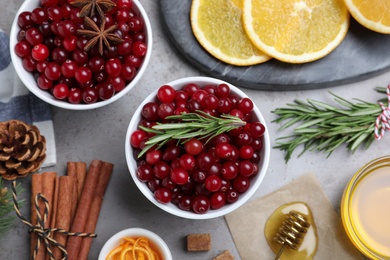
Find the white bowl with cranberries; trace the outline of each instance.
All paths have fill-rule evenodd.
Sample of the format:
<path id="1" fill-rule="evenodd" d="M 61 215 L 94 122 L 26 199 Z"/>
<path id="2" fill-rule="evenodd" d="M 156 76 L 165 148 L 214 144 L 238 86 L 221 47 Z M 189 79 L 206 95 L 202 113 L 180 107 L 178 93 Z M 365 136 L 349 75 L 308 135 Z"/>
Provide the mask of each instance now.
<path id="1" fill-rule="evenodd" d="M 84 110 L 98 108 L 114 102 L 130 91 L 137 83 L 144 73 L 150 59 L 152 48 L 152 32 L 150 22 L 144 9 L 138 0 L 114 0 L 98 5 L 94 8 L 89 8 L 88 1 L 78 0 L 73 1 L 65 0 L 30 0 L 24 2 L 18 11 L 12 25 L 10 37 L 11 58 L 16 71 L 20 79 L 32 93 L 49 104 L 66 109 L 77 110 Z M 99 36 L 99 31 L 104 31 L 103 37 Z"/>
<path id="2" fill-rule="evenodd" d="M 228 214 L 243 205 L 258 189 L 267 171 L 270 154 L 270 141 L 265 121 L 260 111 L 250 98 L 238 88 L 226 82 L 214 78 L 204 77 L 189 77 L 176 80 L 162 85 L 142 102 L 131 119 L 126 136 L 125 150 L 127 163 L 132 179 L 143 194 L 154 204 L 163 210 L 177 216 L 189 219 L 207 219 L 219 217 Z M 194 131 L 202 129 L 201 133 Z M 173 140 L 172 136 L 179 138 Z M 219 132 L 214 131 L 218 128 Z"/>

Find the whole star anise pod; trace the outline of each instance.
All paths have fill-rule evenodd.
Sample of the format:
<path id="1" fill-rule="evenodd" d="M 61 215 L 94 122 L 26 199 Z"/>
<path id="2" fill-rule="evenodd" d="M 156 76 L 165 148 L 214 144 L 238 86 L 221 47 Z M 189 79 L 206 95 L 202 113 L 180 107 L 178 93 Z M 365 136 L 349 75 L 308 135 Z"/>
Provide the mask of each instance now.
<path id="1" fill-rule="evenodd" d="M 103 21 L 104 18 L 104 13 L 110 10 L 117 5 L 113 1 L 109 0 L 76 0 L 71 2 L 72 5 L 81 8 L 80 13 L 80 17 L 84 17 L 87 16 L 91 17 L 94 16 L 95 12 L 96 10 Z"/>
<path id="2" fill-rule="evenodd" d="M 76 31 L 84 37 L 91 38 L 84 47 L 84 51 L 88 51 L 94 46 L 98 43 L 99 51 L 100 54 L 103 55 L 103 43 L 108 48 L 110 48 L 110 42 L 117 44 L 124 41 L 117 35 L 111 32 L 117 28 L 116 24 L 109 27 L 109 28 L 105 29 L 105 19 L 102 20 L 100 27 L 89 17 L 84 17 L 84 21 L 86 25 L 86 28 L 90 28 L 93 30 L 85 29 L 80 29 Z"/>

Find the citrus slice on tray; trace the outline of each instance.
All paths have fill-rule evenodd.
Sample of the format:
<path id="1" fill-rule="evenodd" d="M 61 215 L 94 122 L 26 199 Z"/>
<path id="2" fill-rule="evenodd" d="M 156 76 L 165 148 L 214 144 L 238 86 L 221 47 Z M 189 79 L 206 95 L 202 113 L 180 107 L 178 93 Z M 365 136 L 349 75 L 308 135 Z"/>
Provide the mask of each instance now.
<path id="1" fill-rule="evenodd" d="M 243 13 L 243 19 L 244 27 L 248 36 L 256 46 L 267 54 L 281 61 L 292 63 L 301 63 L 313 61 L 321 58 L 328 54 L 338 46 L 344 38 L 348 30 L 349 24 L 349 13 L 347 8 L 342 0 L 292 0 L 288 1 L 278 0 L 244 0 Z"/>
<path id="2" fill-rule="evenodd" d="M 193 0 L 190 12 L 190 20 L 193 33 L 200 44 L 206 51 L 216 58 L 229 64 L 240 66 L 247 66 L 261 63 L 266 61 L 271 58 L 255 47 L 246 35 L 242 21 L 242 4 L 243 0 Z"/>
<path id="3" fill-rule="evenodd" d="M 390 34 L 390 0 L 369 0 L 371 1 L 363 0 L 344 0 L 347 7 L 352 15 L 359 23 L 367 28 L 377 32 L 386 34 Z"/>

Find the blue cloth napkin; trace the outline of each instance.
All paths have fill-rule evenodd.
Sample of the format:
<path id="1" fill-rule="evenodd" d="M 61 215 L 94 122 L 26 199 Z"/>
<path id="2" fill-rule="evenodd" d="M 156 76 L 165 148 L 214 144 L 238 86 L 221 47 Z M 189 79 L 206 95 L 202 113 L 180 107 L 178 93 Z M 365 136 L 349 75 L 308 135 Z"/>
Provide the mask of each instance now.
<path id="1" fill-rule="evenodd" d="M 34 95 L 26 88 L 18 77 L 13 66 L 10 55 L 9 36 L 5 32 L 0 29 L 0 122 L 15 119 L 20 120 L 26 123 L 34 125 L 39 129 L 41 133 L 46 139 L 46 144 L 47 148 L 45 161 L 43 162 L 42 167 L 51 166 L 56 164 L 56 149 L 54 132 L 52 119 L 50 105 L 41 100 Z"/>

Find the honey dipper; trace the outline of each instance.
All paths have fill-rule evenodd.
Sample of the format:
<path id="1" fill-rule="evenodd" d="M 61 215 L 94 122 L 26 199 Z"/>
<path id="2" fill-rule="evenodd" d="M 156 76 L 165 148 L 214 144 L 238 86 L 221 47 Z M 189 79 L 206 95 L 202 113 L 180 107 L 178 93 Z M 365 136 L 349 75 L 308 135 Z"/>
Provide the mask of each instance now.
<path id="1" fill-rule="evenodd" d="M 288 246 L 295 251 L 301 243 L 310 225 L 305 217 L 298 211 L 292 210 L 286 217 L 278 231 L 273 239 L 278 243 L 282 245 L 279 251 L 275 258 L 275 260 L 279 259 L 284 250 Z"/>

